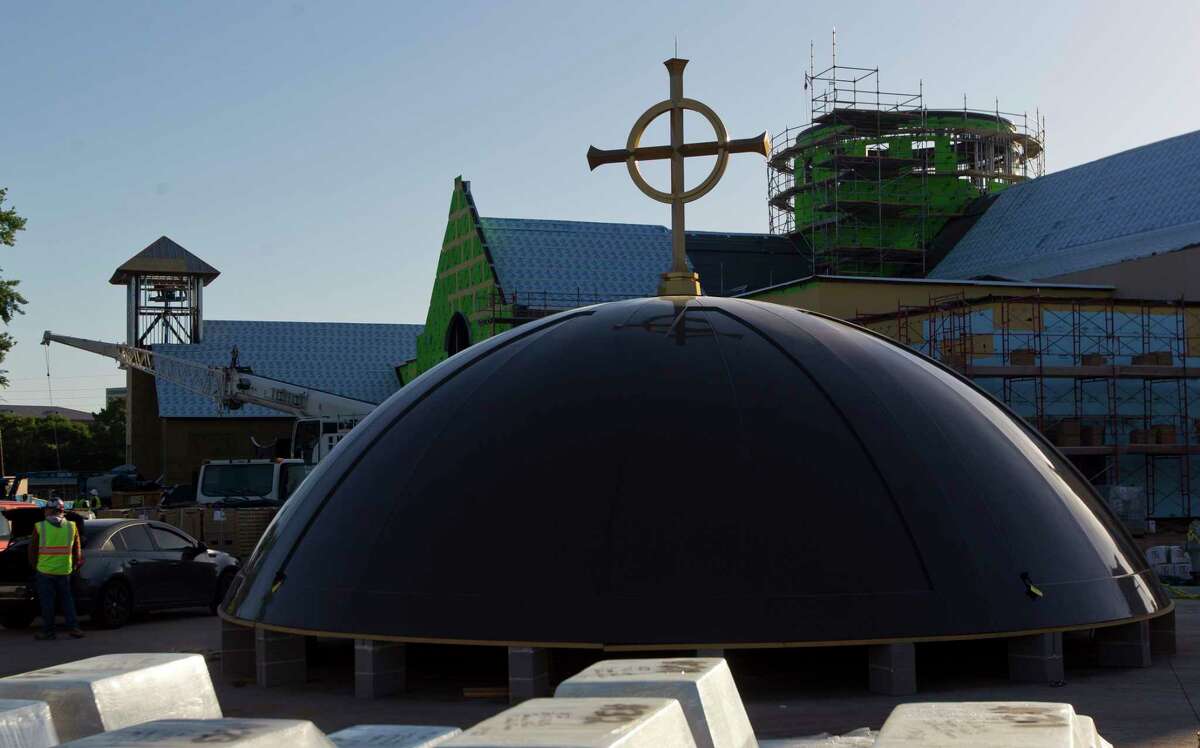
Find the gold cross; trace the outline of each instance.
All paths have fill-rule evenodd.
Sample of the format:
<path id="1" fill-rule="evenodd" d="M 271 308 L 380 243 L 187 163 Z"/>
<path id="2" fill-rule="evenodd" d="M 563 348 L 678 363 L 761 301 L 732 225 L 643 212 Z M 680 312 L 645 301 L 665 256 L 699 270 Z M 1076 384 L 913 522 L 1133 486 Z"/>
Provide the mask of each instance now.
<path id="1" fill-rule="evenodd" d="M 672 268 L 663 275 L 657 292 L 663 296 L 697 296 L 701 293 L 698 274 L 688 271 L 685 248 L 684 204 L 696 200 L 709 192 L 723 175 L 730 153 L 759 153 L 765 157 L 769 154 L 771 142 L 765 131 L 757 137 L 730 141 L 724 125 L 712 109 L 700 102 L 683 96 L 683 72 L 688 60 L 673 58 L 663 62 L 669 72 L 670 98 L 653 105 L 642 114 L 632 127 L 625 149 L 605 150 L 590 147 L 587 156 L 590 170 L 604 164 L 625 162 L 632 180 L 643 193 L 656 200 L 672 205 Z M 683 116 L 685 109 L 697 112 L 707 119 L 715 132 L 716 140 L 699 143 L 684 143 Z M 671 159 L 671 192 L 658 191 L 646 181 L 640 172 L 638 161 Z M 693 156 L 716 156 L 716 162 L 708 176 L 693 189 L 684 189 L 684 158 Z M 670 146 L 639 147 L 641 138 L 652 121 L 666 112 L 670 113 Z"/>

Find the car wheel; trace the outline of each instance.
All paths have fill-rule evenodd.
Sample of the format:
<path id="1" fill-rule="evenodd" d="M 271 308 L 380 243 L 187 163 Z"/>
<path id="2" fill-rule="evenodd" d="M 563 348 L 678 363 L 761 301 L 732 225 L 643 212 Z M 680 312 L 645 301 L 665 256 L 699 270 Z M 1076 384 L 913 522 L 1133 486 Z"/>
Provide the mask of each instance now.
<path id="1" fill-rule="evenodd" d="M 133 612 L 133 600 L 131 590 L 127 584 L 118 580 L 114 580 L 105 585 L 100 592 L 96 606 L 94 616 L 99 624 L 106 628 L 119 628 L 129 621 Z"/>
<path id="2" fill-rule="evenodd" d="M 7 629 L 25 629 L 30 626 L 37 614 L 34 610 L 19 610 L 17 611 L 9 611 L 5 613 L 0 618 L 0 625 Z"/>
<path id="3" fill-rule="evenodd" d="M 210 604 L 210 613 L 214 615 L 216 614 L 228 591 L 236 574 L 235 570 L 230 569 L 223 572 L 218 580 L 213 601 Z"/>

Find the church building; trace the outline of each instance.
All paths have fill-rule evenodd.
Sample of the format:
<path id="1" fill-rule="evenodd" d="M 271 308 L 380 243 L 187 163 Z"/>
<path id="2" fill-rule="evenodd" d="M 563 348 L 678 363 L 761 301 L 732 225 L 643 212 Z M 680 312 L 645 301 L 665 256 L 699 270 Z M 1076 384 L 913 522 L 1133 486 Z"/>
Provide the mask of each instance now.
<path id="1" fill-rule="evenodd" d="M 850 264 L 828 237 L 796 220 L 769 234 L 687 232 L 687 257 L 707 296 L 738 296 L 812 309 L 862 324 L 907 344 L 959 371 L 1051 437 L 1129 522 L 1200 516 L 1200 335 L 1200 209 L 1185 184 L 1200 168 L 1200 132 L 1193 132 L 991 192 L 949 221 L 929 244 L 922 273 L 882 255 L 874 271 L 860 247 Z M 139 341 L 161 352 L 214 366 L 226 365 L 235 345 L 241 362 L 261 374 L 378 403 L 428 369 L 466 347 L 531 320 L 597 302 L 654 295 L 658 275 L 670 265 L 671 237 L 666 226 L 480 216 L 468 181 L 454 181 L 445 232 L 424 324 L 363 324 L 205 320 L 197 303 L 191 337 Z M 203 458 L 252 457 L 259 445 L 286 442 L 290 419 L 259 408 L 220 412 L 215 404 L 166 382 L 135 374 L 131 382 L 131 436 L 135 461 L 146 474 L 162 474 L 168 483 L 189 482 Z M 113 280 L 130 286 L 133 271 L 152 276 L 171 264 L 172 283 L 201 290 L 217 272 L 165 236 L 129 261 Z"/>

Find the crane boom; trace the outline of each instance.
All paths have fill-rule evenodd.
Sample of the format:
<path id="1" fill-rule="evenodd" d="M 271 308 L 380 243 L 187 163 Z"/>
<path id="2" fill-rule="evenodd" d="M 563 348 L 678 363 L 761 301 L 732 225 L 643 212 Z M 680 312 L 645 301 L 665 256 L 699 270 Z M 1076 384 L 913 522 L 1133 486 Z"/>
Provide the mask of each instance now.
<path id="1" fill-rule="evenodd" d="M 41 344 L 58 343 L 114 359 L 123 368 L 135 369 L 213 400 L 219 408 L 238 407 L 243 404 L 254 404 L 292 415 L 298 418 L 359 419 L 375 408 L 377 404 L 254 374 L 248 368 L 236 366 L 236 359 L 227 367 L 212 366 L 129 345 L 58 335 L 46 330 Z"/>

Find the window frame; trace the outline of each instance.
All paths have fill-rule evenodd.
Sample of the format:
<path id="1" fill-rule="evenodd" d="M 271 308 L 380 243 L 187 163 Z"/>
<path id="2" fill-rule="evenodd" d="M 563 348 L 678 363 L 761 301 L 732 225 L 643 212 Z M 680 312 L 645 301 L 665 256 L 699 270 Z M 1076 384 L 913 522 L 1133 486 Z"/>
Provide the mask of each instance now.
<path id="1" fill-rule="evenodd" d="M 260 498 L 270 495 L 274 482 L 276 465 L 272 463 L 250 462 L 235 462 L 231 463 L 212 464 L 206 465 L 203 474 L 203 479 L 198 487 L 198 492 L 205 496 L 226 498 L 235 497 Z M 244 493 L 232 493 L 217 485 L 226 475 L 234 473 L 239 470 L 260 480 L 264 477 L 266 489 L 264 493 L 255 493 L 251 491 Z M 243 486 L 248 490 L 257 486 Z"/>
<path id="2" fill-rule="evenodd" d="M 152 536 L 148 530 L 148 523 L 143 522 L 138 524 L 128 525 L 120 528 L 110 536 L 110 540 L 119 536 L 122 547 L 118 550 L 128 553 L 151 553 L 157 551 L 157 546 Z M 126 540 L 125 532 L 135 532 L 139 527 L 150 547 L 144 549 L 140 548 L 131 548 Z"/>
<path id="3" fill-rule="evenodd" d="M 196 541 L 166 526 L 147 523 L 146 527 L 148 528 L 151 539 L 159 551 L 167 552 L 184 551 L 195 549 L 197 546 Z M 175 537 L 186 544 L 181 548 L 167 548 L 163 547 L 159 544 L 157 535 L 158 531 Z"/>

